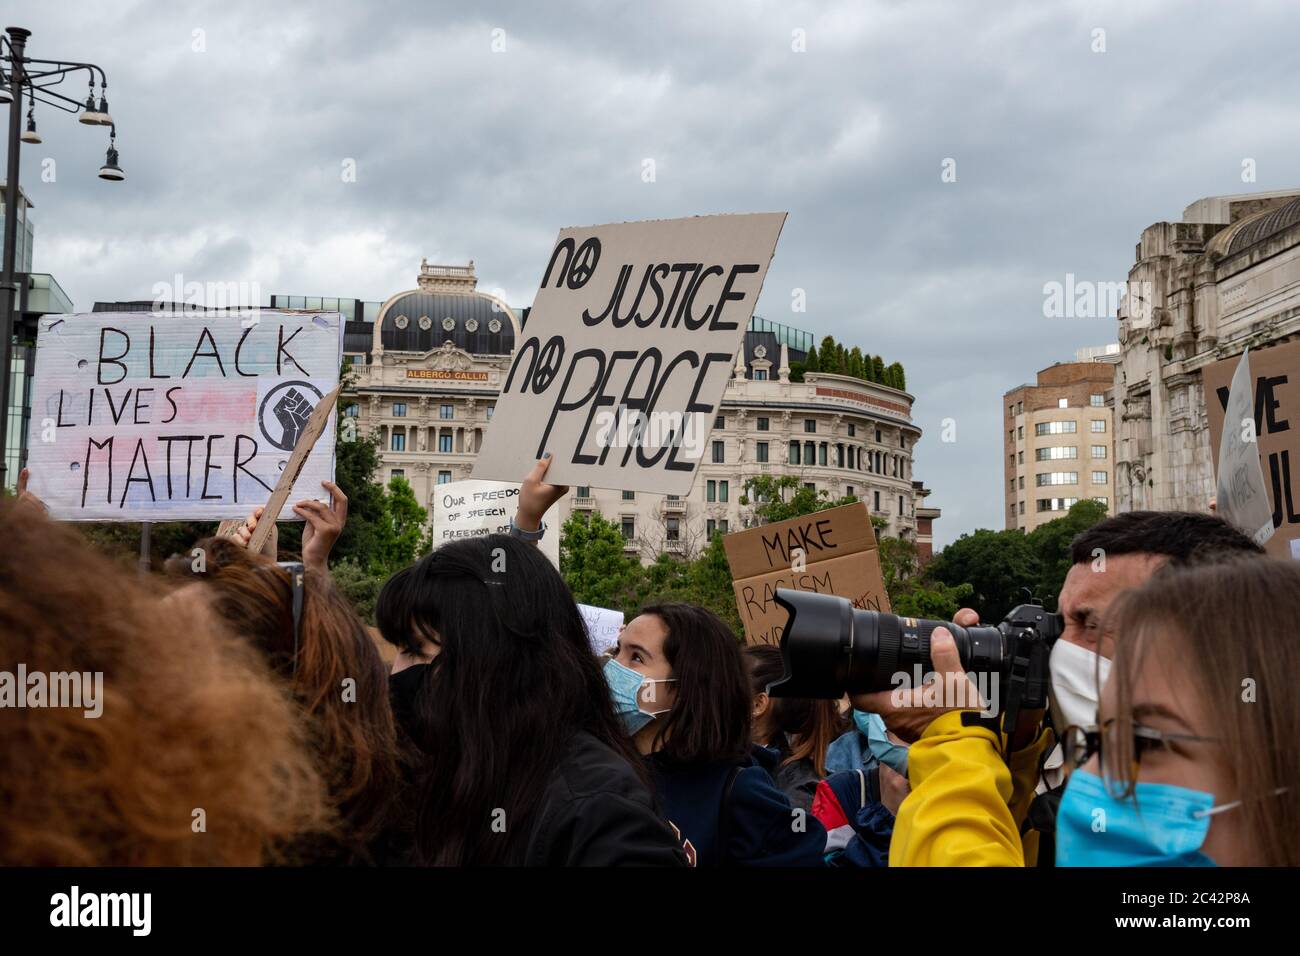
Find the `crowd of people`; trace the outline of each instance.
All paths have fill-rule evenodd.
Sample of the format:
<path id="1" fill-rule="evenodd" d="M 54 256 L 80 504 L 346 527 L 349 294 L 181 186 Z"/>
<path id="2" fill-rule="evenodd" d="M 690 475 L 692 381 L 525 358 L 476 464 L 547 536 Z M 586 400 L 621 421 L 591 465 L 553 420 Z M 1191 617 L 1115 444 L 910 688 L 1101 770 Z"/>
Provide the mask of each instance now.
<path id="1" fill-rule="evenodd" d="M 396 651 L 392 665 L 329 575 L 328 554 L 346 519 L 346 497 L 329 483 L 332 505 L 304 501 L 294 508 L 305 521 L 302 561 L 281 563 L 247 548 L 261 510 L 231 536 L 207 538 L 166 562 L 166 574 L 141 576 L 93 552 L 75 530 L 50 521 L 29 493 L 0 504 L 0 672 L 103 674 L 102 714 L 56 706 L 0 707 L 0 863 L 10 865 L 322 865 L 961 866 L 1300 865 L 1300 652 L 1289 628 L 1300 616 L 1300 564 L 1268 559 L 1257 545 L 1212 514 L 1137 512 L 1110 517 L 1078 537 L 1059 605 L 1065 626 L 1051 653 L 1050 708 L 1022 713 L 1013 733 L 964 703 L 950 708 L 920 687 L 821 701 L 769 695 L 785 664 L 777 647 L 746 647 L 712 611 L 683 603 L 650 603 L 625 625 L 613 650 L 598 657 L 562 575 L 535 547 L 545 513 L 568 489 L 546 482 L 546 458 L 524 480 L 511 533 L 459 540 L 440 547 L 388 579 L 375 607 L 379 635 Z M 930 655 L 936 678 L 966 679 L 951 633 L 935 629 Z M 977 609 L 961 610 L 954 623 L 977 624 Z"/>

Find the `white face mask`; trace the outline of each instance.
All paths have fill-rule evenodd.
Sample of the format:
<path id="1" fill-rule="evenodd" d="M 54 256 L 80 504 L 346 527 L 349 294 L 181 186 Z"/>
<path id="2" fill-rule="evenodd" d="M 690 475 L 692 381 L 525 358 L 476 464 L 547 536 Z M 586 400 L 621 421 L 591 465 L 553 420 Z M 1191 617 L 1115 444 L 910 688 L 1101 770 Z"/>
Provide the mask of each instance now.
<path id="1" fill-rule="evenodd" d="M 1096 723 L 1100 692 L 1108 676 L 1111 664 L 1110 660 L 1076 644 L 1063 640 L 1056 640 L 1049 661 L 1051 680 L 1050 703 L 1054 725 L 1059 735 L 1069 725 L 1088 726 Z"/>

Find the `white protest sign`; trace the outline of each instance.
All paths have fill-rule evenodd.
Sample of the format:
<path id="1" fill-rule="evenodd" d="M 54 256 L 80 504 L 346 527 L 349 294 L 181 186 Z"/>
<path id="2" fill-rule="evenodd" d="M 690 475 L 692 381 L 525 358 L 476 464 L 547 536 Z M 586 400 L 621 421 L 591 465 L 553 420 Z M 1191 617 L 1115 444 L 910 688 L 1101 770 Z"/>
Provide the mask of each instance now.
<path id="1" fill-rule="evenodd" d="M 339 313 L 255 312 L 179 312 L 99 313 L 43 316 L 39 323 L 28 444 L 29 487 L 59 520 L 158 521 L 239 519 L 270 497 L 316 407 L 338 385 L 343 327 Z M 307 498 L 324 499 L 321 481 L 334 478 L 334 411 L 296 480 L 279 520 L 297 520 L 290 503 Z"/>
<path id="2" fill-rule="evenodd" d="M 593 649 L 598 656 L 603 654 L 616 645 L 619 633 L 624 623 L 624 616 L 623 612 L 578 603 L 577 607 L 581 616 Z"/>
<path id="3" fill-rule="evenodd" d="M 689 492 L 726 384 L 731 375 L 785 218 L 785 213 L 712 216 L 570 228 L 559 234 L 475 466 L 476 476 L 506 479 L 525 473 L 546 451 L 553 454 L 548 483 L 685 495 Z"/>
<path id="4" fill-rule="evenodd" d="M 518 483 L 469 479 L 435 486 L 432 503 L 432 539 L 434 547 L 457 539 L 492 534 L 508 534 L 511 518 L 515 515 L 520 487 Z M 546 533 L 537 546 L 559 568 L 559 543 L 561 528 L 549 519 L 555 512 L 548 512 Z"/>
<path id="5" fill-rule="evenodd" d="M 1217 514 L 1262 546 L 1271 538 L 1274 532 L 1273 509 L 1270 504 L 1261 464 L 1255 423 L 1253 381 L 1249 365 L 1249 349 L 1245 349 L 1232 378 L 1228 400 L 1224 412 L 1222 437 L 1219 450 L 1217 482 Z"/>

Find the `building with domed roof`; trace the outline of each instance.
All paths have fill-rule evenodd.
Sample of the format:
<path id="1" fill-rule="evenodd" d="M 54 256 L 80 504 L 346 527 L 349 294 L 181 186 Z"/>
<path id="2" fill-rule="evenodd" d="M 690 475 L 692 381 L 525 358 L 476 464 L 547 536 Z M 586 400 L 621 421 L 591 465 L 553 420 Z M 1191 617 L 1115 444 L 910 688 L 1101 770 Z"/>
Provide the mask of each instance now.
<path id="1" fill-rule="evenodd" d="M 929 491 L 912 475 L 912 453 L 922 431 L 910 419 L 913 396 L 902 390 L 847 375 L 811 373 L 791 378 L 791 363 L 802 362 L 813 343 L 813 334 L 754 316 L 739 351 L 690 495 L 679 497 L 576 486 L 558 506 L 554 529 L 574 511 L 599 512 L 623 530 L 627 552 L 649 561 L 663 551 L 689 557 L 702 550 L 713 533 L 740 530 L 754 522 L 754 503 L 743 499 L 744 482 L 754 475 L 790 476 L 833 497 L 857 496 L 884 526 L 887 534 L 913 539 L 922 558 L 931 556 L 933 523 L 941 512 L 924 504 Z M 363 437 L 378 437 L 381 481 L 404 476 L 420 501 L 430 507 L 439 485 L 470 478 L 530 310 L 512 308 L 499 297 L 478 290 L 474 266 L 431 265 L 423 261 L 414 287 L 379 303 L 274 295 L 272 308 L 337 308 L 345 314 L 344 352 L 353 363 L 353 383 L 345 393 L 345 407 Z"/>
<path id="2" fill-rule="evenodd" d="M 1119 511 L 1144 509 L 1204 511 L 1216 491 L 1202 369 L 1213 362 L 1240 355 L 1246 346 L 1260 348 L 1300 337 L 1300 189 L 1202 198 L 1187 207 L 1181 220 L 1154 223 L 1142 232 L 1129 278 L 1130 297 L 1118 312 L 1121 351 L 1111 398 L 1116 424 L 1115 494 Z"/>

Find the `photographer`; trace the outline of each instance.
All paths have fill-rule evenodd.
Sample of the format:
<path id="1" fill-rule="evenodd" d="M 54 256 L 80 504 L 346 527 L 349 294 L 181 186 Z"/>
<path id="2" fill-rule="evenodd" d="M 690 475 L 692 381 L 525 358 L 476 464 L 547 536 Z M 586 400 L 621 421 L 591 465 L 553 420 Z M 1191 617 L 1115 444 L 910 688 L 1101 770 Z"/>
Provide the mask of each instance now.
<path id="1" fill-rule="evenodd" d="M 1296 865 L 1300 860 L 1300 752 L 1295 746 L 1300 720 L 1289 691 L 1300 678 L 1300 655 L 1287 629 L 1276 626 L 1300 613 L 1300 566 L 1268 560 L 1245 560 L 1209 567 L 1165 568 L 1115 602 L 1101 638 L 1114 655 L 1113 674 L 1103 694 L 1099 727 L 1071 728 L 1066 738 L 1067 765 L 1080 767 L 1070 775 L 1061 803 L 1056 854 L 1058 866 L 1188 865 Z M 1022 865 L 1023 851 L 1009 802 L 1013 785 L 997 734 L 953 711 L 932 722 L 911 750 L 912 794 L 901 808 L 891 848 L 891 865 Z M 950 635 L 936 631 L 932 653 L 936 673 L 956 677 L 963 671 Z M 1105 813 L 1106 827 L 1098 832 L 1092 824 L 1099 810 Z M 1233 620 L 1231 639 L 1225 639 L 1221 622 Z"/>
<path id="2" fill-rule="evenodd" d="M 1185 567 L 1245 556 L 1261 556 L 1262 548 L 1221 520 L 1213 516 L 1174 512 L 1131 512 L 1107 519 L 1077 537 L 1072 546 L 1073 563 L 1058 602 L 1065 626 L 1051 653 L 1053 727 L 1062 730 L 1069 725 L 1091 724 L 1114 650 L 1102 629 L 1103 616 L 1117 596 L 1146 582 L 1162 566 Z M 1036 728 L 1042 713 L 1022 713 L 1012 745 L 1010 764 L 1014 787 L 1008 798 L 1019 845 L 1022 832 L 1026 863 L 1050 865 L 1055 856 L 1052 838 L 1055 807 L 1061 796 L 1060 751 L 1052 748 L 1053 736 Z M 951 732 L 961 738 L 978 729 L 960 726 L 945 708 L 922 707 L 923 689 L 917 688 L 896 701 L 887 693 L 858 696 L 854 706 L 882 714 L 891 730 L 905 740 L 918 741 Z M 953 622 L 968 627 L 979 621 L 973 610 L 962 609 Z M 932 748 L 913 746 L 911 759 L 925 761 Z M 933 650 L 935 672 L 941 672 L 937 633 Z M 915 789 L 917 763 L 910 764 Z"/>

